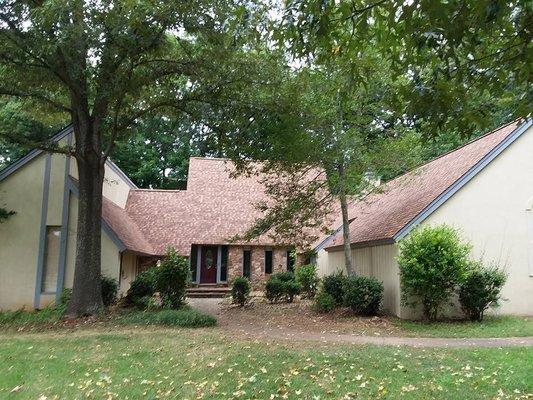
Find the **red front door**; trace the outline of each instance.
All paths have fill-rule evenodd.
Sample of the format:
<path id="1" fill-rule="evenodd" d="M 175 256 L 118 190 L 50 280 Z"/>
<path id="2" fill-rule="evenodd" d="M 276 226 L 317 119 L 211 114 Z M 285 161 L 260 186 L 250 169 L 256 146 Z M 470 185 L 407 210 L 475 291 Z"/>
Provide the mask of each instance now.
<path id="1" fill-rule="evenodd" d="M 217 246 L 202 246 L 201 257 L 200 283 L 216 283 L 217 279 L 217 262 L 218 250 Z"/>

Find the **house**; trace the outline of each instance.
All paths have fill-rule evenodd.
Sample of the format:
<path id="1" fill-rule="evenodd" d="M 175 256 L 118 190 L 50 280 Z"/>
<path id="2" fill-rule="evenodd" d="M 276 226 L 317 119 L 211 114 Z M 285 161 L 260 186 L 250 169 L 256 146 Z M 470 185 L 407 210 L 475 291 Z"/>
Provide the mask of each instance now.
<path id="1" fill-rule="evenodd" d="M 384 309 L 390 313 L 406 319 L 417 315 L 401 305 L 399 270 L 396 260 L 398 249 L 397 243 L 416 227 L 445 223 L 459 229 L 465 239 L 469 240 L 473 246 L 473 258 L 482 259 L 486 264 L 494 263 L 505 269 L 509 277 L 502 293 L 505 299 L 500 312 L 511 314 L 533 314 L 533 131 L 531 120 L 508 124 L 387 183 L 382 189 L 351 205 L 349 212 L 352 255 L 357 273 L 375 277 L 384 283 Z M 324 239 L 316 248 L 318 269 L 322 276 L 343 268 L 342 234 L 338 231 Z"/>
<path id="2" fill-rule="evenodd" d="M 417 316 L 401 305 L 399 271 L 395 258 L 398 252 L 397 243 L 417 226 L 446 223 L 460 229 L 464 237 L 473 243 L 473 257 L 502 266 L 509 275 L 503 294 L 508 300 L 501 309 L 504 313 L 533 314 L 533 142 L 533 129 L 529 121 L 508 124 L 387 183 L 378 191 L 350 204 L 349 210 L 352 254 L 357 273 L 377 277 L 384 284 L 384 308 L 386 312 L 405 318 Z M 106 162 L 102 222 L 102 273 L 117 280 L 123 295 L 137 274 L 153 264 L 171 246 L 181 255 L 189 257 L 193 281 L 198 284 L 226 284 L 239 275 L 249 276 L 253 284 L 261 284 L 271 273 L 292 268 L 294 262 L 291 243 L 277 243 L 266 235 L 251 242 L 237 242 L 229 239 L 246 231 L 261 214 L 253 204 L 266 198 L 261 178 L 256 176 L 232 176 L 233 166 L 228 160 L 212 158 L 190 158 L 187 190 L 156 190 L 138 189 L 110 159 Z M 18 213 L 0 225 L 0 309 L 41 308 L 55 300 L 63 288 L 72 286 L 75 256 L 77 201 L 76 164 L 67 156 L 34 150 L 0 172 L 0 205 Z M 343 268 L 341 222 L 337 219 L 330 235 L 323 235 L 314 246 L 319 273 L 323 276 Z M 64 145 L 73 140 L 72 128 L 66 128 L 52 139 Z"/>
<path id="3" fill-rule="evenodd" d="M 228 160 L 211 158 L 190 158 L 188 185 L 186 190 L 152 190 L 140 189 L 110 160 L 106 161 L 103 191 L 102 236 L 102 274 L 118 280 L 123 295 L 137 274 L 155 263 L 157 259 L 164 255 L 168 247 L 174 247 L 180 255 L 189 257 L 193 281 L 199 284 L 225 284 L 238 275 L 248 276 L 254 284 L 264 281 L 269 274 L 289 268 L 294 264 L 290 245 L 280 244 L 265 236 L 248 243 L 230 241 L 235 235 L 244 233 L 260 214 L 254 204 L 263 198 L 264 192 L 259 178 L 252 176 L 231 177 L 233 166 Z M 34 150 L 0 172 L 0 205 L 17 213 L 0 225 L 0 309 L 41 308 L 56 300 L 64 287 L 72 287 L 75 258 L 78 195 L 76 163 L 63 154 L 51 154 L 38 150 Z M 63 145 L 73 141 L 73 129 L 69 127 L 54 136 L 53 140 Z"/>

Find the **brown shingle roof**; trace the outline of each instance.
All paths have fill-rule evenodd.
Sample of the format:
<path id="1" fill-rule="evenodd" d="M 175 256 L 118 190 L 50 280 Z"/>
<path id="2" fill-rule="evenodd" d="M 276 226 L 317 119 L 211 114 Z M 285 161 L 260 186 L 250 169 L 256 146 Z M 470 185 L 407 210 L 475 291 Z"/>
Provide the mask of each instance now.
<path id="1" fill-rule="evenodd" d="M 249 177 L 241 176 L 234 178 L 230 176 L 233 171 L 232 163 L 224 159 L 200 158 L 190 158 L 189 173 L 187 190 L 131 190 L 126 207 L 127 213 L 153 247 L 155 254 L 164 254 L 167 247 L 172 246 L 181 254 L 189 254 L 191 244 L 225 244 L 233 236 L 244 233 L 261 214 L 253 205 L 263 199 L 265 195 L 258 178 L 254 176 Z M 250 244 L 276 245 L 271 239 L 264 237 L 256 240 Z"/>
<path id="2" fill-rule="evenodd" d="M 355 244 L 362 244 L 392 240 L 397 233 L 408 224 L 444 192 L 464 175 L 501 142 L 516 129 L 519 123 L 515 121 L 434 160 L 418 168 L 389 182 L 377 193 L 372 194 L 352 206 L 349 214 L 350 218 L 354 218 L 350 225 L 350 243 Z M 331 250 L 342 245 L 342 233 L 338 232 L 327 245 L 326 249 Z"/>

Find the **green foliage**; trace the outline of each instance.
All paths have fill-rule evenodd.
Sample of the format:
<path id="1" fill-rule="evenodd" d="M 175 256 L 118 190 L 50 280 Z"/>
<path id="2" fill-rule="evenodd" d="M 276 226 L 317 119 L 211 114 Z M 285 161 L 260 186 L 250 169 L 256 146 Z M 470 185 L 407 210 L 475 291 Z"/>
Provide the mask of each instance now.
<path id="1" fill-rule="evenodd" d="M 294 273 L 290 271 L 284 271 L 278 273 L 272 274 L 266 282 L 265 293 L 266 298 L 271 302 L 276 302 L 280 301 L 293 302 L 295 296 L 301 292 L 301 286 L 296 281 Z"/>
<path id="2" fill-rule="evenodd" d="M 457 231 L 446 225 L 419 228 L 411 232 L 408 237 L 401 241 L 399 245 L 399 255 L 397 259 L 400 270 L 402 297 L 404 304 L 414 307 L 421 303 L 425 318 L 433 321 L 437 319 L 439 311 L 450 298 L 456 286 L 463 280 L 469 263 L 468 256 L 471 248 L 469 244 L 463 243 Z"/>
<path id="3" fill-rule="evenodd" d="M 383 285 L 376 278 L 363 276 L 349 276 L 344 283 L 344 290 L 343 303 L 346 307 L 350 307 L 355 312 L 367 316 L 377 315 L 380 309 L 383 298 Z"/>
<path id="4" fill-rule="evenodd" d="M 72 293 L 72 289 L 68 288 L 63 288 L 59 300 L 56 304 L 55 307 L 58 312 L 62 315 L 65 313 L 66 309 Z"/>
<path id="5" fill-rule="evenodd" d="M 102 298 L 104 306 L 108 307 L 116 301 L 118 290 L 118 282 L 114 279 L 104 276 L 101 277 Z"/>
<path id="6" fill-rule="evenodd" d="M 186 290 L 190 282 L 190 269 L 188 259 L 178 255 L 174 249 L 168 249 L 167 253 L 160 266 L 156 268 L 155 281 L 155 288 L 160 294 L 163 307 L 170 309 L 177 309 L 181 307 L 185 304 Z"/>
<path id="7" fill-rule="evenodd" d="M 131 306 L 135 306 L 141 308 L 145 308 L 146 302 L 146 297 L 152 297 L 156 291 L 155 286 L 156 269 L 157 268 L 153 267 L 137 275 L 131 284 L 129 288 L 125 299 L 127 304 Z"/>
<path id="8" fill-rule="evenodd" d="M 338 306 L 343 304 L 344 292 L 344 286 L 347 278 L 340 270 L 339 272 L 326 276 L 322 280 L 322 290 L 332 296 L 335 302 Z"/>
<path id="9" fill-rule="evenodd" d="M 124 325 L 159 325 L 177 327 L 193 328 L 208 327 L 216 325 L 216 319 L 214 317 L 189 308 L 182 308 L 178 309 L 171 309 L 156 311 L 150 311 L 134 312 L 128 313 L 123 316 L 118 318 L 117 322 Z"/>
<path id="10" fill-rule="evenodd" d="M 325 313 L 331 312 L 332 310 L 336 308 L 337 304 L 335 300 L 332 295 L 321 289 L 314 298 L 313 303 L 313 309 L 318 312 Z"/>
<path id="11" fill-rule="evenodd" d="M 296 281 L 300 286 L 302 291 L 306 296 L 310 298 L 314 297 L 319 283 L 319 279 L 317 273 L 317 269 L 316 265 L 308 264 L 310 265 L 304 265 L 297 267 L 295 273 L 295 277 Z"/>
<path id="12" fill-rule="evenodd" d="M 498 307 L 501 297 L 500 293 L 506 281 L 507 277 L 505 273 L 498 266 L 484 267 L 480 261 L 472 262 L 465 278 L 459 285 L 458 291 L 460 304 L 462 309 L 471 321 L 483 321 L 484 313 L 489 307 Z"/>
<path id="13" fill-rule="evenodd" d="M 251 289 L 251 286 L 249 281 L 247 278 L 238 276 L 240 277 L 236 277 L 233 283 L 231 291 L 233 302 L 238 304 L 242 307 L 248 301 Z"/>

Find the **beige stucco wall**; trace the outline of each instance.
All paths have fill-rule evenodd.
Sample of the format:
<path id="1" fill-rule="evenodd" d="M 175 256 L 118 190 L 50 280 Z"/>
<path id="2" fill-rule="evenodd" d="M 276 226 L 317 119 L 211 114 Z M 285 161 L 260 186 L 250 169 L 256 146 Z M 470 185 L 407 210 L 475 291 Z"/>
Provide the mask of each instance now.
<path id="1" fill-rule="evenodd" d="M 129 193 L 130 187 L 126 181 L 110 167 L 109 163 L 106 163 L 104 172 L 103 195 L 108 199 L 112 201 L 120 207 L 125 208 Z M 74 178 L 78 178 L 77 166 L 75 161 L 73 158 L 70 168 L 70 173 Z"/>
<path id="2" fill-rule="evenodd" d="M 41 210 L 45 159 L 42 157 L 32 160 L 25 168 L 19 170 L 0 183 L 0 204 L 5 205 L 7 209 L 14 210 L 16 214 L 0 225 L 0 309 L 17 309 L 27 306 L 33 307 L 33 303 L 36 275 L 36 266 L 39 247 Z"/>
<path id="3" fill-rule="evenodd" d="M 485 263 L 496 263 L 505 269 L 508 274 L 508 280 L 503 291 L 503 296 L 508 299 L 497 312 L 509 314 L 533 314 L 533 276 L 528 251 L 532 251 L 533 237 L 528 231 L 528 219 L 532 215 L 526 211 L 533 197 L 533 127 L 526 132 L 424 222 L 424 225 L 446 223 L 461 230 L 464 237 L 472 242 L 474 258 L 482 258 Z"/>
<path id="4" fill-rule="evenodd" d="M 384 287 L 384 295 L 383 310 L 387 313 L 395 315 L 400 315 L 401 311 L 400 301 L 399 278 L 398 264 L 394 261 L 397 255 L 397 250 L 396 246 L 391 244 L 364 248 L 352 249 L 352 259 L 357 273 L 366 276 L 373 276 L 382 282 Z M 344 255 L 343 251 L 334 251 L 328 252 L 322 250 L 317 253 L 317 268 L 319 276 L 324 276 L 329 275 L 338 271 L 346 272 L 344 265 Z"/>
<path id="5" fill-rule="evenodd" d="M 422 225 L 430 225 L 446 223 L 460 230 L 464 238 L 470 241 L 473 246 L 472 257 L 483 260 L 486 264 L 496 263 L 506 270 L 508 279 L 503 291 L 503 297 L 507 299 L 495 312 L 507 314 L 520 314 L 533 315 L 533 133 L 532 127 L 487 166 L 474 178 L 432 214 Z M 383 281 L 385 287 L 384 308 L 388 311 L 403 318 L 417 318 L 420 314 L 400 305 L 399 269 L 395 259 L 397 252 L 396 244 L 351 250 L 357 271 L 362 274 L 374 276 Z M 322 277 L 343 268 L 343 251 L 328 252 L 321 250 L 317 255 L 318 272 Z M 447 310 L 448 315 L 456 314 L 457 310 Z"/>
<path id="6" fill-rule="evenodd" d="M 0 182 L 0 204 L 10 210 L 15 210 L 16 214 L 0 225 L 0 309 L 32 309 L 34 301 L 40 238 L 41 216 L 46 158 L 51 156 L 50 177 L 46 222 L 46 226 L 62 226 L 62 216 L 66 157 L 58 154 L 51 155 L 41 154 Z M 77 197 L 71 194 L 69 204 L 69 217 L 65 280 L 65 287 L 72 287 L 77 226 Z M 102 273 L 115 279 L 119 280 L 120 256 L 117 246 L 106 233 L 102 231 Z M 126 183 L 122 181 L 108 190 L 117 202 L 126 202 L 123 187 Z M 55 300 L 55 294 L 41 294 L 40 308 Z M 121 178 L 109 168 L 106 168 L 106 175 L 110 170 L 111 182 Z"/>

